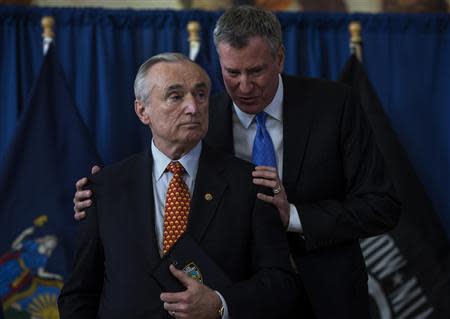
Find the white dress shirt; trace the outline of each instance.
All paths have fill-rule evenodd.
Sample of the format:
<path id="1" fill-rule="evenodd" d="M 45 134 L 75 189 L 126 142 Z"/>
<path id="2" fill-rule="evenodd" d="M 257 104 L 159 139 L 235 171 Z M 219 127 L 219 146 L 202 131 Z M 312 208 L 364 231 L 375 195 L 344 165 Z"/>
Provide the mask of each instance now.
<path id="1" fill-rule="evenodd" d="M 166 168 L 172 160 L 158 149 L 152 139 L 151 149 L 153 160 L 152 177 L 155 208 L 155 228 L 156 236 L 161 256 L 163 249 L 163 230 L 166 195 L 169 184 L 174 174 L 166 170 Z M 199 160 L 202 148 L 202 144 L 200 141 L 194 148 L 177 160 L 177 161 L 181 163 L 186 172 L 183 176 L 183 179 L 188 187 L 191 199 L 193 194 L 196 176 L 198 168 Z M 228 311 L 226 303 L 222 295 L 216 291 L 224 307 L 224 314 L 222 318 L 228 319 Z"/>
<path id="2" fill-rule="evenodd" d="M 282 179 L 283 165 L 283 109 L 282 105 L 284 96 L 283 91 L 283 85 L 281 76 L 279 74 L 279 81 L 276 93 L 272 101 L 263 109 L 268 115 L 266 121 L 266 127 L 268 132 L 271 137 L 275 150 L 277 165 L 277 169 L 280 180 Z M 251 162 L 253 145 L 257 127 L 254 114 L 249 114 L 241 111 L 237 105 L 233 103 L 233 112 L 232 117 L 233 133 L 234 147 L 235 155 L 240 158 Z M 290 203 L 290 217 L 287 231 L 302 233 L 303 231 L 298 212 L 294 205 Z"/>

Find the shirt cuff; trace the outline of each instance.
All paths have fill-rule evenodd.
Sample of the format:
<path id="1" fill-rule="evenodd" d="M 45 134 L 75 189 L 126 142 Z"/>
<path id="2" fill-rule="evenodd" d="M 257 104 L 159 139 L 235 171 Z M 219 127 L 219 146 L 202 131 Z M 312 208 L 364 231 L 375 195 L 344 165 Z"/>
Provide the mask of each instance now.
<path id="1" fill-rule="evenodd" d="M 219 297 L 221 300 L 222 304 L 224 307 L 224 312 L 222 318 L 223 319 L 229 319 L 229 317 L 227 305 L 225 300 L 221 294 L 217 291 L 214 292 L 219 296 Z"/>
<path id="2" fill-rule="evenodd" d="M 297 209 L 293 204 L 290 204 L 290 216 L 289 223 L 287 229 L 288 232 L 294 232 L 303 234 L 303 230 L 302 226 Z"/>

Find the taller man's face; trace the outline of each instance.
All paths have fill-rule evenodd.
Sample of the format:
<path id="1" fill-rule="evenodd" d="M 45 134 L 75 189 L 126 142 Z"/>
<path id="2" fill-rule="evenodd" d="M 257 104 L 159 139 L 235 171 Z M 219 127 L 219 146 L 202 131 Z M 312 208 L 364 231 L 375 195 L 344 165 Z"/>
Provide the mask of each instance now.
<path id="1" fill-rule="evenodd" d="M 138 100 L 135 106 L 136 112 L 143 123 L 150 126 L 156 146 L 167 155 L 178 157 L 190 150 L 205 136 L 208 128 L 208 102 L 210 90 L 210 82 L 205 72 L 197 65 L 188 61 L 174 63 L 160 62 L 151 67 L 147 75 L 150 93 L 148 104 L 144 105 Z"/>
<path id="2" fill-rule="evenodd" d="M 239 49 L 235 48 L 224 42 L 220 42 L 217 47 L 225 86 L 228 93 L 236 105 L 243 111 L 247 113 L 254 114 L 262 111 L 274 98 L 278 85 L 279 78 L 278 75 L 282 72 L 284 61 L 284 48 L 280 47 L 275 57 L 272 54 L 269 44 L 262 38 L 257 36 L 250 39 L 246 47 Z"/>

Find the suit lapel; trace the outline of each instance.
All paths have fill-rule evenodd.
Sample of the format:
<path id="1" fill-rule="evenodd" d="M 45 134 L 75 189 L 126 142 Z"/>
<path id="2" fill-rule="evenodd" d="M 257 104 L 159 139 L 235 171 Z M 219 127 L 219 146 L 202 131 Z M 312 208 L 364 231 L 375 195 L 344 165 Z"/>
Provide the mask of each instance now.
<path id="1" fill-rule="evenodd" d="M 301 84 L 301 80 L 295 80 L 289 77 L 283 76 L 284 95 L 283 102 L 283 182 L 288 194 L 294 191 L 294 188 L 299 177 L 300 172 L 310 135 L 311 128 L 313 120 L 313 112 L 314 106 L 310 105 L 311 101 L 308 97 L 308 93 Z"/>
<path id="2" fill-rule="evenodd" d="M 200 242 L 207 229 L 209 224 L 215 215 L 218 207 L 227 185 L 220 173 L 224 170 L 224 162 L 215 156 L 216 153 L 210 149 L 206 143 L 203 143 L 203 147 L 196 178 L 194 192 L 191 205 L 191 210 L 189 217 L 187 232 L 193 236 L 198 241 Z"/>
<path id="3" fill-rule="evenodd" d="M 136 244 L 141 246 L 141 250 L 146 260 L 150 265 L 149 269 L 153 269 L 156 264 L 160 260 L 159 249 L 156 238 L 155 227 L 155 212 L 152 175 L 153 160 L 150 154 L 150 149 L 140 156 L 135 165 L 130 170 L 129 194 L 131 211 L 137 215 L 132 219 L 137 222 L 134 226 L 137 234 L 141 234 L 141 239 Z"/>

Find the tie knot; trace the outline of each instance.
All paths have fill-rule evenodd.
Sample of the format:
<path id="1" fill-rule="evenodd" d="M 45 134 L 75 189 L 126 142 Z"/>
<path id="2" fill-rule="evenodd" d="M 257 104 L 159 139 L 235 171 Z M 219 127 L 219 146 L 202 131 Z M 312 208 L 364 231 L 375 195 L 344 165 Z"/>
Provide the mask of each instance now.
<path id="1" fill-rule="evenodd" d="M 181 174 L 185 172 L 185 170 L 181 163 L 177 161 L 172 161 L 167 167 L 166 169 L 172 173 L 175 174 Z"/>
<path id="2" fill-rule="evenodd" d="M 265 126 L 266 119 L 268 114 L 265 112 L 261 112 L 257 114 L 255 118 L 258 126 L 262 126 L 266 127 Z"/>

